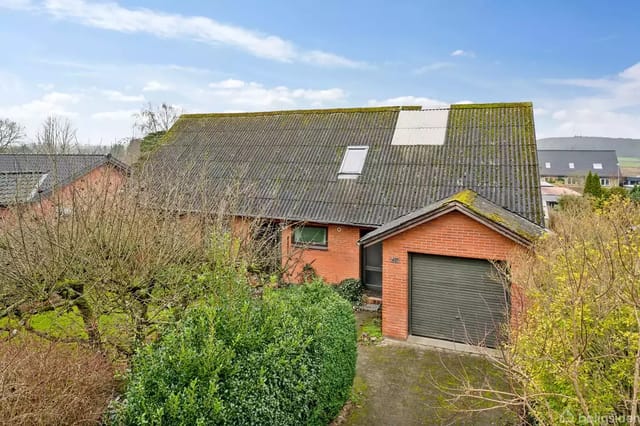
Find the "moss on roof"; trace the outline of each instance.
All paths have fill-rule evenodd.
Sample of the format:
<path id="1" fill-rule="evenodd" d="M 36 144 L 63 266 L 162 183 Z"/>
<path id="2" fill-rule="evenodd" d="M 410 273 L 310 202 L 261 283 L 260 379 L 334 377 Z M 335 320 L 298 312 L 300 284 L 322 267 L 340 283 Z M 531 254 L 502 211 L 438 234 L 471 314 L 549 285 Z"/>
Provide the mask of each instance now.
<path id="1" fill-rule="evenodd" d="M 183 114 L 181 118 L 189 119 L 206 118 L 231 117 L 240 117 L 244 116 L 249 117 L 280 115 L 305 114 L 324 114 L 339 113 L 378 112 L 397 111 L 422 110 L 422 106 L 384 106 L 382 107 L 367 107 L 345 108 L 321 109 L 280 110 L 274 111 L 243 112 L 213 113 L 205 113 Z"/>
<path id="2" fill-rule="evenodd" d="M 477 103 L 471 104 L 457 104 L 451 105 L 451 109 L 475 109 L 480 108 L 484 109 L 489 108 L 532 108 L 533 106 L 532 102 L 511 102 L 509 103 L 487 103 L 481 104 Z"/>
<path id="3" fill-rule="evenodd" d="M 507 210 L 498 206 L 483 198 L 473 191 L 466 189 L 453 195 L 442 202 L 441 206 L 443 206 L 456 202 L 464 206 L 474 213 L 513 232 L 531 242 L 538 238 L 544 232 L 542 228 Z"/>

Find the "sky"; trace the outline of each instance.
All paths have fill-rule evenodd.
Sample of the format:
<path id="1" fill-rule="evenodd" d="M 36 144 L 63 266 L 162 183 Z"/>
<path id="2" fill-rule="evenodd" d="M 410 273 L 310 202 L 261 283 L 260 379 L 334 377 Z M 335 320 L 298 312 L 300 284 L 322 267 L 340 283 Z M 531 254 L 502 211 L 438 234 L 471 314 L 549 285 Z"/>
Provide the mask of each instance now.
<path id="1" fill-rule="evenodd" d="M 138 136 L 134 116 L 145 104 L 167 102 L 191 113 L 389 105 L 417 105 L 439 107 L 462 102 L 533 101 L 538 137 L 585 135 L 640 138 L 640 11 L 639 1 L 485 1 L 477 0 L 437 1 L 319 0 L 279 1 L 239 0 L 179 1 L 0 0 L 0 118 L 10 118 L 23 124 L 30 139 L 48 115 L 68 117 L 78 129 L 80 143 L 111 144 L 125 137 Z"/>

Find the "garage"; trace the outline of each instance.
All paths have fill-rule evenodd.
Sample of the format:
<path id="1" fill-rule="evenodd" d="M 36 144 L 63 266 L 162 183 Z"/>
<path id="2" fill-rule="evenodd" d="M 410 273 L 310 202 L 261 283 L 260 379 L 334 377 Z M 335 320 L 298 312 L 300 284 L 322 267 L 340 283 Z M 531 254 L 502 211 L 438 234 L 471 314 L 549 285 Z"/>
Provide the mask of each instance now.
<path id="1" fill-rule="evenodd" d="M 410 254 L 410 287 L 409 332 L 413 335 L 483 346 L 496 347 L 508 310 L 509 303 L 508 294 L 499 280 L 494 266 L 488 260 L 421 254 Z"/>

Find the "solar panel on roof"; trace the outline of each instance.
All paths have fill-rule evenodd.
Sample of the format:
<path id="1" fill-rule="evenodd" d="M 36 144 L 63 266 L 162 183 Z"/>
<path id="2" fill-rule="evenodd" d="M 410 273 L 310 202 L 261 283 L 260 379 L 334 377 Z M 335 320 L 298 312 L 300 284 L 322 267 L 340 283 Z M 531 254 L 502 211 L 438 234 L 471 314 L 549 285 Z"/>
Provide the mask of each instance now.
<path id="1" fill-rule="evenodd" d="M 430 110 L 414 111 L 406 110 L 400 111 L 398 117 L 391 144 L 394 145 L 443 145 L 445 140 L 447 123 L 449 114 L 449 109 L 439 109 L 437 110 Z"/>

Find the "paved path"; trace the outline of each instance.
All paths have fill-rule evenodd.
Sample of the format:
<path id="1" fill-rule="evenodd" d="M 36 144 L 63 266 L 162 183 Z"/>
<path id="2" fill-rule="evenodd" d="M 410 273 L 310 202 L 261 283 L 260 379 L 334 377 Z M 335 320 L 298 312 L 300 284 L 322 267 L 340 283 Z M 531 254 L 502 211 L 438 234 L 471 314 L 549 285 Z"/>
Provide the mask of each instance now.
<path id="1" fill-rule="evenodd" d="M 356 406 L 350 413 L 346 421 L 346 425 L 442 425 L 501 425 L 514 424 L 509 413 L 494 411 L 471 415 L 447 408 L 447 395 L 441 387 L 455 387 L 457 383 L 456 375 L 466 371 L 474 381 L 488 380 L 495 385 L 502 382 L 501 376 L 482 357 L 412 347 L 390 343 L 375 346 L 361 346 L 359 350 L 356 383 Z"/>

